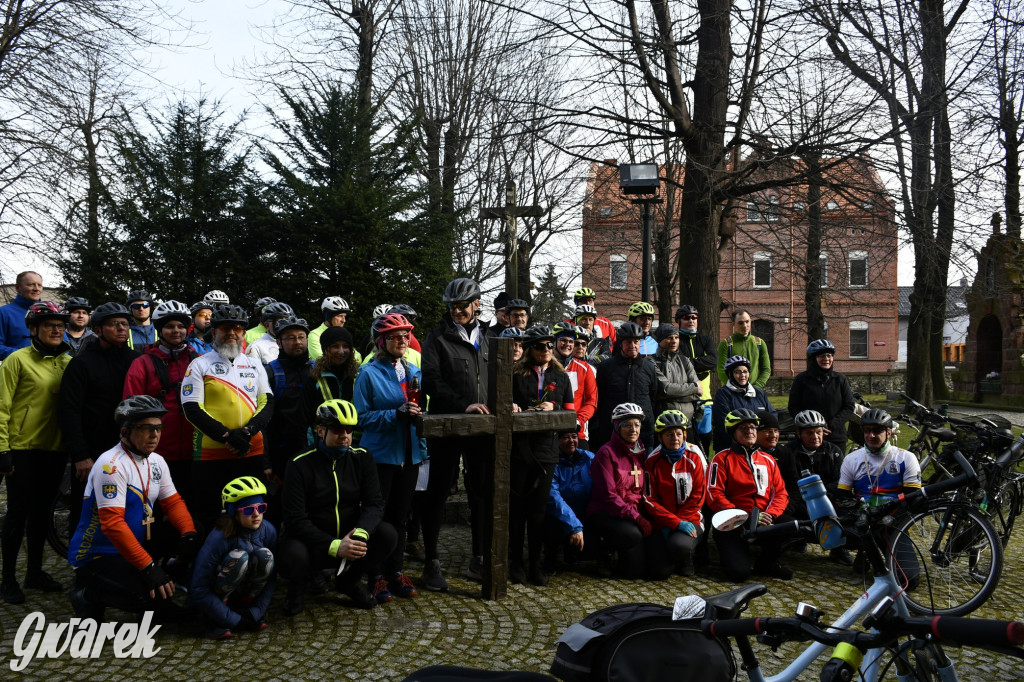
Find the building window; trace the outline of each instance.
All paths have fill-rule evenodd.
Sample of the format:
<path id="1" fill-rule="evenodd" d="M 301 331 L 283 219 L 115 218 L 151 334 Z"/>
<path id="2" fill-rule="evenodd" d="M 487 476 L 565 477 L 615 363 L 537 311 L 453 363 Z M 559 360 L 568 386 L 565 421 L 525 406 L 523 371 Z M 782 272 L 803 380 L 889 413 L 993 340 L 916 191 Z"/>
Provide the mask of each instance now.
<path id="1" fill-rule="evenodd" d="M 756 252 L 753 258 L 753 284 L 754 288 L 771 288 L 772 271 L 771 255 L 766 252 Z"/>
<path id="2" fill-rule="evenodd" d="M 819 254 L 820 280 L 820 288 L 827 288 L 828 284 L 828 259 L 826 254 Z"/>
<path id="3" fill-rule="evenodd" d="M 612 213 L 611 207 L 599 207 L 599 213 L 600 217 L 610 217 Z"/>
<path id="4" fill-rule="evenodd" d="M 767 196 L 767 204 L 764 213 L 764 220 L 768 222 L 778 222 L 780 219 L 780 201 L 778 196 L 772 195 Z"/>
<path id="5" fill-rule="evenodd" d="M 849 326 L 850 332 L 850 358 L 868 358 L 868 323 L 860 321 L 852 321 Z"/>
<path id="6" fill-rule="evenodd" d="M 757 222 L 761 220 L 761 214 L 758 206 L 756 202 L 748 201 L 747 204 L 747 211 L 746 220 L 749 222 Z"/>
<path id="7" fill-rule="evenodd" d="M 867 251 L 851 251 L 849 257 L 849 287 L 866 287 L 868 283 L 867 268 Z"/>
<path id="8" fill-rule="evenodd" d="M 802 215 L 806 213 L 807 205 L 805 201 L 796 201 L 793 205 L 793 210 L 798 216 Z"/>
<path id="9" fill-rule="evenodd" d="M 874 202 L 870 200 L 866 200 L 862 202 L 862 206 L 863 210 L 868 211 L 873 211 L 875 207 Z"/>
<path id="10" fill-rule="evenodd" d="M 614 290 L 623 290 L 627 288 L 627 268 L 626 257 L 621 254 L 615 254 L 610 257 L 610 288 Z"/>
<path id="11" fill-rule="evenodd" d="M 833 200 L 826 201 L 826 209 L 830 211 L 835 211 L 839 209 L 839 205 L 837 201 Z"/>

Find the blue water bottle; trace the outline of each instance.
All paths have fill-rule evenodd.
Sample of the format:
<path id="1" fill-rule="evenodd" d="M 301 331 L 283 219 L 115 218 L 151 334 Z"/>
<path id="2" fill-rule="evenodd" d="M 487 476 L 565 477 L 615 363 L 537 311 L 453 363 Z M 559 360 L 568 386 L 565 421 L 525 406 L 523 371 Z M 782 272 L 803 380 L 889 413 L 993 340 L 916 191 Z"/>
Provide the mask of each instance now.
<path id="1" fill-rule="evenodd" d="M 801 472 L 802 477 L 798 482 L 801 494 L 806 504 L 810 520 L 814 521 L 814 528 L 820 546 L 828 551 L 846 544 L 846 540 L 842 528 L 837 519 L 835 509 L 826 494 L 825 486 L 818 475 L 805 470 Z"/>

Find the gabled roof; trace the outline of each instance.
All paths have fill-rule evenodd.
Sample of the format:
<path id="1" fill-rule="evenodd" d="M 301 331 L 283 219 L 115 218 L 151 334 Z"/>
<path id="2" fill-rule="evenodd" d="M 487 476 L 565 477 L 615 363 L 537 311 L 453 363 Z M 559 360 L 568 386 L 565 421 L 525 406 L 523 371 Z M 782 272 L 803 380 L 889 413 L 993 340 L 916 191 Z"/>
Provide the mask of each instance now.
<path id="1" fill-rule="evenodd" d="M 965 296 L 969 288 L 963 281 L 960 285 L 948 285 L 946 295 L 946 319 L 957 317 L 968 314 Z M 910 298 L 913 286 L 899 286 L 898 291 L 898 317 L 903 318 L 909 318 L 911 309 Z"/>

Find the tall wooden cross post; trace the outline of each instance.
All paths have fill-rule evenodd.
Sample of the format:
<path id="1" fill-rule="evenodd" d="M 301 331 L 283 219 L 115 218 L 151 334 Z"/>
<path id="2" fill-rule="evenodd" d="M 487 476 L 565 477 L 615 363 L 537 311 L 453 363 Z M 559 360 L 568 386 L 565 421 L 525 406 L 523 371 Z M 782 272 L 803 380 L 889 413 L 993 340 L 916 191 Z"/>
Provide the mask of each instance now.
<path id="1" fill-rule="evenodd" d="M 531 432 L 577 428 L 575 411 L 559 410 L 548 412 L 512 412 L 512 375 L 514 340 L 510 338 L 490 338 L 490 343 L 488 415 L 470 414 L 423 415 L 420 419 L 421 435 L 428 438 L 439 437 L 493 435 L 493 453 L 481 452 L 470 456 L 487 457 L 489 489 L 483 492 L 484 508 L 481 512 L 487 520 L 482 546 L 490 550 L 484 558 L 482 597 L 491 601 L 507 596 L 508 562 L 509 499 L 510 459 L 513 435 Z"/>
<path id="2" fill-rule="evenodd" d="M 479 219 L 502 219 L 506 220 L 507 239 L 505 245 L 505 290 L 513 300 L 528 296 L 528 290 L 521 295 L 519 291 L 520 277 L 518 259 L 517 217 L 541 217 L 547 212 L 541 205 L 517 206 L 516 184 L 510 174 L 506 186 L 506 202 L 504 207 L 489 207 L 481 208 L 479 212 Z"/>

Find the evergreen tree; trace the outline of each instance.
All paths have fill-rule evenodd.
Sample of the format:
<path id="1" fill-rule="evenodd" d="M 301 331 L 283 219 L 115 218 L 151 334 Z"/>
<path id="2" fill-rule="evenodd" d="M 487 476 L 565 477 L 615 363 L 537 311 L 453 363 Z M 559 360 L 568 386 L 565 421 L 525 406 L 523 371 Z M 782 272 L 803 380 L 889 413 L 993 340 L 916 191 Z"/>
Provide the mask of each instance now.
<path id="1" fill-rule="evenodd" d="M 563 284 L 559 282 L 554 265 L 549 264 L 541 278 L 531 306 L 531 323 L 551 326 L 556 323 L 570 318 L 574 309 L 567 300 L 567 292 Z"/>

